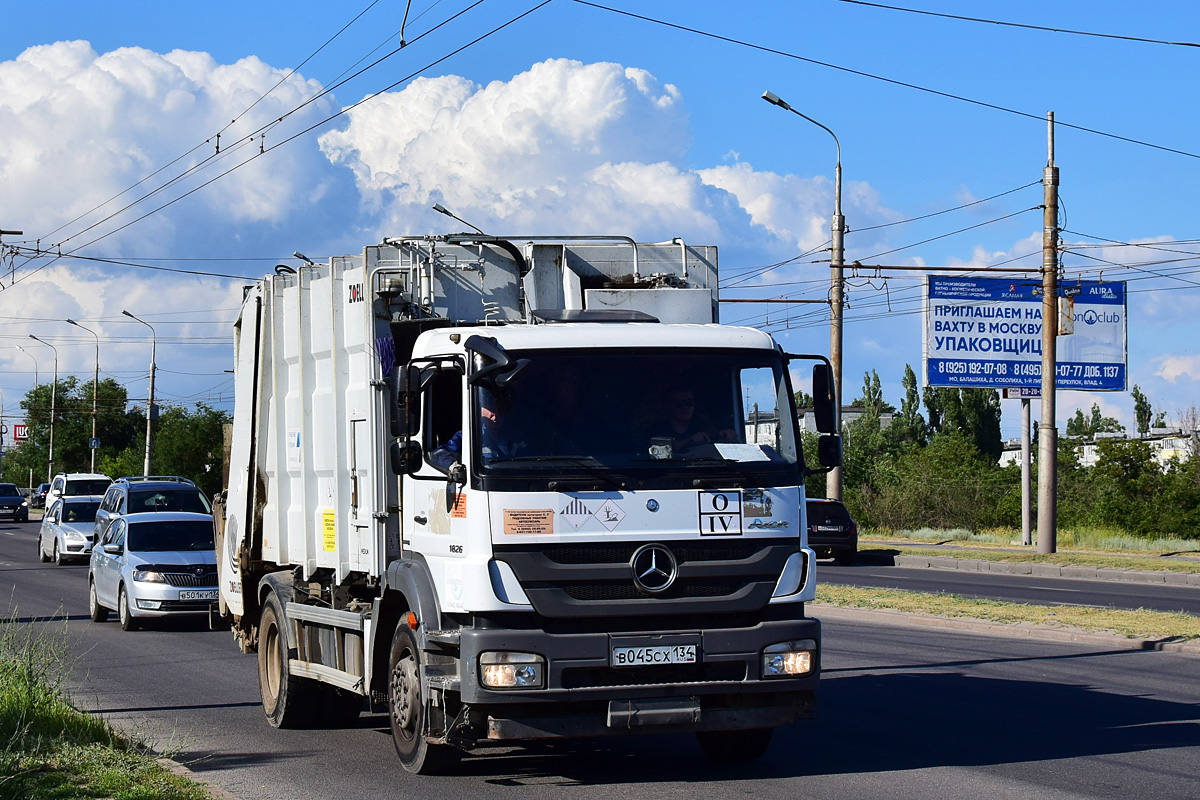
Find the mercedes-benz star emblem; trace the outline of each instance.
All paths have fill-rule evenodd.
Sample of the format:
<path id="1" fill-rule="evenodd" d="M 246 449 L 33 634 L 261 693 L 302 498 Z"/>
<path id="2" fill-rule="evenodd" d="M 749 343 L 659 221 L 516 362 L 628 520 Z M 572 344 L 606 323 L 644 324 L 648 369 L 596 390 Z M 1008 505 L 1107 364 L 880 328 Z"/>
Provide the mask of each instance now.
<path id="1" fill-rule="evenodd" d="M 672 552 L 662 544 L 649 544 L 641 547 L 634 553 L 630 561 L 630 565 L 635 585 L 644 592 L 651 594 L 658 594 L 667 590 L 673 583 L 677 574 L 677 562 Z"/>

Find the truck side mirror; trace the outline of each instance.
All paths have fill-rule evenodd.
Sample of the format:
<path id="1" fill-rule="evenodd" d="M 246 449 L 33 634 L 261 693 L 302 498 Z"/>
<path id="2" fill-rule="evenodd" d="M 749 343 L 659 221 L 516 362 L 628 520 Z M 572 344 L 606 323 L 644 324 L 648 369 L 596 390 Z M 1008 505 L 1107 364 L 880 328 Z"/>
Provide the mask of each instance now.
<path id="1" fill-rule="evenodd" d="M 410 365 L 399 365 L 394 373 L 390 388 L 391 400 L 390 426 L 392 437 L 409 437 L 415 435 L 419 429 L 420 407 L 421 369 Z"/>
<path id="2" fill-rule="evenodd" d="M 823 434 L 837 434 L 837 420 L 838 400 L 832 374 L 832 369 L 828 363 L 818 363 L 813 366 L 813 390 L 814 412 L 817 430 Z"/>
<path id="3" fill-rule="evenodd" d="M 819 437 L 817 450 L 818 460 L 822 467 L 831 469 L 841 466 L 843 458 L 843 449 L 841 436 L 827 434 Z"/>
<path id="4" fill-rule="evenodd" d="M 420 469 L 422 462 L 422 449 L 420 443 L 415 440 L 407 439 L 392 442 L 389 448 L 389 459 L 391 470 L 398 475 L 409 475 Z"/>
<path id="5" fill-rule="evenodd" d="M 472 386 L 483 385 L 503 390 L 520 376 L 529 365 L 528 359 L 520 359 L 514 362 L 505 352 L 494 338 L 472 335 L 464 343 L 464 348 L 475 355 L 474 368 L 468 380 Z"/>

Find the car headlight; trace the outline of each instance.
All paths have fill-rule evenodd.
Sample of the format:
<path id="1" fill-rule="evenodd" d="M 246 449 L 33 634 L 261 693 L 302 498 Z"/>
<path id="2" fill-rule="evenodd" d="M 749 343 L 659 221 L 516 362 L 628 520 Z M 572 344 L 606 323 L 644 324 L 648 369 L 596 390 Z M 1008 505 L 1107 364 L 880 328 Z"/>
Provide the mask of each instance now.
<path id="1" fill-rule="evenodd" d="M 494 651 L 480 654 L 480 662 L 483 686 L 494 689 L 537 689 L 544 687 L 545 669 L 545 660 L 542 656 L 534 654 L 502 651 Z"/>
<path id="2" fill-rule="evenodd" d="M 795 677 L 811 673 L 815 666 L 815 658 L 817 647 L 816 640 L 804 639 L 796 641 L 780 643 L 766 647 L 762 655 L 762 674 L 764 678 L 785 677 Z"/>
<path id="3" fill-rule="evenodd" d="M 139 570 L 133 571 L 133 578 L 135 581 L 146 582 L 165 583 L 166 581 L 161 573 L 153 570 Z"/>
<path id="4" fill-rule="evenodd" d="M 21 505 L 23 506 L 21 507 L 26 507 L 29 505 L 29 501 L 24 499 Z"/>
<path id="5" fill-rule="evenodd" d="M 67 530 L 63 532 L 67 539 L 74 540 L 85 540 L 85 536 L 79 532 L 74 530 Z"/>

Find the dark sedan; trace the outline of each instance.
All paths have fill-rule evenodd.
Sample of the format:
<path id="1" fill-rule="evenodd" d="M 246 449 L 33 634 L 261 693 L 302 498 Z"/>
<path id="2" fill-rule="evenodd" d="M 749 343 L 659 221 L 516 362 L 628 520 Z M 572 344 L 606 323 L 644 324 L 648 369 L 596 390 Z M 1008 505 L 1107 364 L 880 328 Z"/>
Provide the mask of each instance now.
<path id="1" fill-rule="evenodd" d="M 806 503 L 806 510 L 809 546 L 815 551 L 818 557 L 833 557 L 839 565 L 852 565 L 857 555 L 858 532 L 856 524 L 840 501 L 825 499 L 808 499 Z"/>
<path id="2" fill-rule="evenodd" d="M 27 522 L 29 513 L 29 502 L 21 493 L 15 484 L 7 483 L 0 483 L 0 517 L 6 517 L 18 522 Z"/>

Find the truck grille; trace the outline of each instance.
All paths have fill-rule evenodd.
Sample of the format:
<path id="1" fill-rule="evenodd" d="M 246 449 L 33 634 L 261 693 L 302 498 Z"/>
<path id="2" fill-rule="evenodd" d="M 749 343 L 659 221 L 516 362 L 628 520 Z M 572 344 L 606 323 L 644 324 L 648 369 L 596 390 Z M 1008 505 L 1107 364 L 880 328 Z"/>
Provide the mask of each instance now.
<path id="1" fill-rule="evenodd" d="M 576 545 L 497 545 L 494 556 L 510 566 L 539 615 L 552 618 L 720 612 L 724 614 L 757 611 L 769 601 L 787 558 L 800 550 L 795 539 L 746 539 L 741 540 L 661 542 L 674 556 L 677 566 L 675 581 L 660 594 L 645 593 L 634 583 L 630 560 L 645 542 L 583 543 Z"/>

